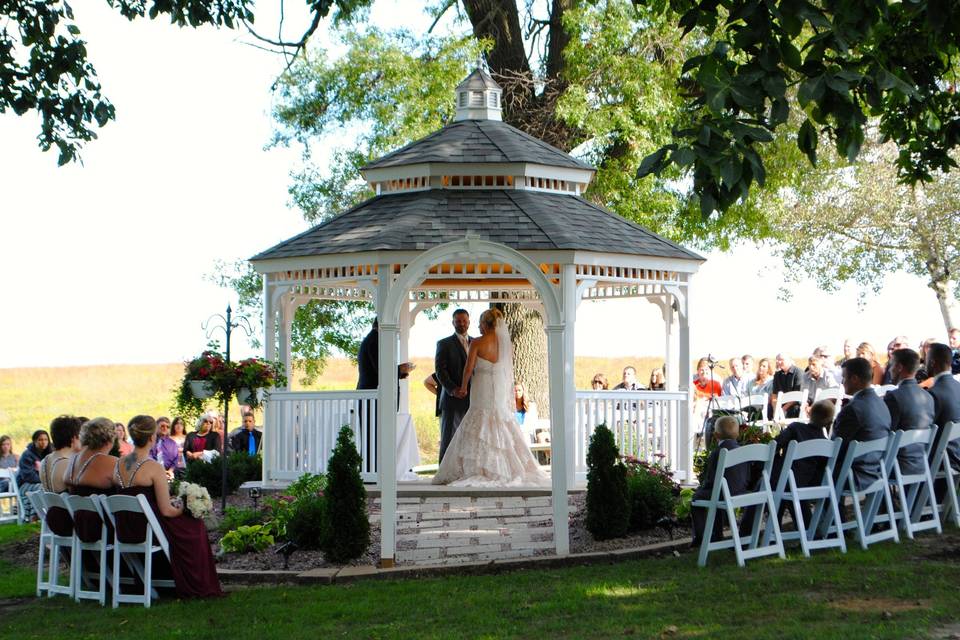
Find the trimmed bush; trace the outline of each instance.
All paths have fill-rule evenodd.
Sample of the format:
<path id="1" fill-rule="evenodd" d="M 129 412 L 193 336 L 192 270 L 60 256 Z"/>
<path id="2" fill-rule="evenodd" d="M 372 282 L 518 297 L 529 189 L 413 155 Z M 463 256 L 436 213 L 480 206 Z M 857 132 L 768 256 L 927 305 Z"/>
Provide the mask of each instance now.
<path id="1" fill-rule="evenodd" d="M 286 525 L 285 539 L 294 542 L 300 549 L 320 549 L 321 537 L 324 532 L 324 523 L 326 515 L 326 500 L 322 495 L 315 495 L 298 498 L 292 505 L 292 513 Z"/>
<path id="2" fill-rule="evenodd" d="M 260 455 L 253 456 L 240 452 L 236 452 L 227 455 L 227 489 L 228 495 L 236 492 L 240 485 L 247 481 L 258 480 L 262 479 L 262 459 Z M 201 460 L 188 460 L 184 476 L 185 481 L 204 486 L 213 498 L 221 497 L 221 463 L 219 458 L 210 463 Z"/>
<path id="3" fill-rule="evenodd" d="M 630 505 L 628 501 L 626 468 L 619 458 L 619 453 L 612 431 L 602 424 L 597 426 L 590 440 L 587 456 L 587 469 L 586 527 L 597 541 L 625 536 L 630 522 Z"/>
<path id="4" fill-rule="evenodd" d="M 663 467 L 628 458 L 627 463 L 627 485 L 630 504 L 630 530 L 643 530 L 655 527 L 662 518 L 673 516 L 680 487 L 673 481 L 671 472 Z"/>
<path id="5" fill-rule="evenodd" d="M 321 537 L 321 550 L 330 562 L 344 562 L 360 557 L 368 548 L 370 541 L 370 529 L 366 505 L 366 492 L 360 475 L 361 459 L 354 443 L 352 431 L 349 426 L 344 426 L 339 433 L 336 445 L 327 466 L 327 489 L 325 493 L 325 515 L 323 533 Z"/>

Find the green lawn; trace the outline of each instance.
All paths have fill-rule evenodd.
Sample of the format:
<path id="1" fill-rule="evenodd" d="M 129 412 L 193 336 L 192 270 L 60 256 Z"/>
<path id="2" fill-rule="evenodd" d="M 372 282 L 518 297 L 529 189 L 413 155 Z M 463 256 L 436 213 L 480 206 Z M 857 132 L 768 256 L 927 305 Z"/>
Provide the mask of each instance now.
<path id="1" fill-rule="evenodd" d="M 150 610 L 127 605 L 117 611 L 87 603 L 77 605 L 61 597 L 50 600 L 0 601 L 0 638 L 207 638 L 214 639 L 311 638 L 513 638 L 586 637 L 757 638 L 921 638 L 940 627 L 960 619 L 956 596 L 960 581 L 956 550 L 960 545 L 960 533 L 952 529 L 943 537 L 924 536 L 919 542 L 878 545 L 867 552 L 851 549 L 848 554 L 821 553 L 808 560 L 793 552 L 786 561 L 762 560 L 737 569 L 730 554 L 719 554 L 707 569 L 697 569 L 693 553 L 674 558 L 488 576 L 369 582 L 325 587 L 268 587 L 237 590 L 221 601 L 191 602 L 162 601 Z M 31 571 L 0 563 L 0 597 L 29 596 L 33 591 Z M 0 529 L 0 546 L 11 539 L 8 526 Z"/>

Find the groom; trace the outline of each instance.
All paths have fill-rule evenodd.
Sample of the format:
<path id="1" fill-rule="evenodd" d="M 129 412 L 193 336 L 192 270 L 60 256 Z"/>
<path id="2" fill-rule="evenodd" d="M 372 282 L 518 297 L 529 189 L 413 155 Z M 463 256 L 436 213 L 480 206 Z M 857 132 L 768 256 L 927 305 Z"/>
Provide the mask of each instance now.
<path id="1" fill-rule="evenodd" d="M 457 392 L 461 385 L 463 372 L 467 359 L 467 353 L 471 339 L 467 334 L 470 322 L 469 313 L 463 309 L 457 309 L 453 314 L 452 323 L 456 333 L 437 342 L 435 360 L 435 371 L 440 383 L 441 440 L 439 454 L 439 461 L 443 460 L 444 454 L 469 406 L 469 394 L 461 394 Z"/>

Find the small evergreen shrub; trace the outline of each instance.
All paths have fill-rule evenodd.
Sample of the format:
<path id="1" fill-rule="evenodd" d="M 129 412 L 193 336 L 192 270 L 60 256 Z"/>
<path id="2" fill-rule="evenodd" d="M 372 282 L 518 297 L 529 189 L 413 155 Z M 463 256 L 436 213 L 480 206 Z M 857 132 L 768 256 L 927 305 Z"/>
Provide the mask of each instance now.
<path id="1" fill-rule="evenodd" d="M 619 458 L 619 452 L 612 432 L 604 423 L 597 426 L 590 440 L 587 456 L 587 470 L 586 526 L 595 539 L 602 540 L 625 536 L 630 522 L 630 505 L 628 500 L 626 468 Z"/>
<path id="2" fill-rule="evenodd" d="M 366 492 L 360 475 L 361 459 L 354 443 L 350 426 L 344 426 L 339 433 L 336 445 L 327 466 L 327 489 L 325 493 L 325 515 L 321 540 L 321 549 L 329 561 L 342 563 L 359 557 L 366 551 L 370 542 L 370 529 L 366 505 Z"/>
<path id="3" fill-rule="evenodd" d="M 627 484 L 630 507 L 630 523 L 629 528 L 633 531 L 654 528 L 662 518 L 673 516 L 680 488 L 673 480 L 671 471 L 659 465 L 647 463 L 628 456 L 626 460 L 627 472 Z"/>
<path id="4" fill-rule="evenodd" d="M 320 549 L 321 537 L 324 532 L 324 523 L 326 515 L 325 498 L 321 495 L 314 494 L 297 499 L 292 505 L 290 518 L 286 524 L 285 539 L 294 542 L 300 549 Z"/>

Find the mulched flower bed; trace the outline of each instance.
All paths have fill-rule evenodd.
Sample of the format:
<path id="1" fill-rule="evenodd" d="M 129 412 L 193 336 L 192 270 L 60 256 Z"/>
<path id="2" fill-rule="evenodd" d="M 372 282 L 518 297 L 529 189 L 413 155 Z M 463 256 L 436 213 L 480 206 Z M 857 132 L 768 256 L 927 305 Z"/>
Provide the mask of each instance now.
<path id="1" fill-rule="evenodd" d="M 643 531 L 631 532 L 625 537 L 601 541 L 596 541 L 585 526 L 586 514 L 586 492 L 581 492 L 573 496 L 571 501 L 577 508 L 577 512 L 571 516 L 570 525 L 570 545 L 572 553 L 582 553 L 610 551 L 635 548 L 651 544 L 673 540 L 692 540 L 692 530 L 688 523 L 673 529 L 671 538 L 671 532 L 663 528 L 655 528 Z"/>

